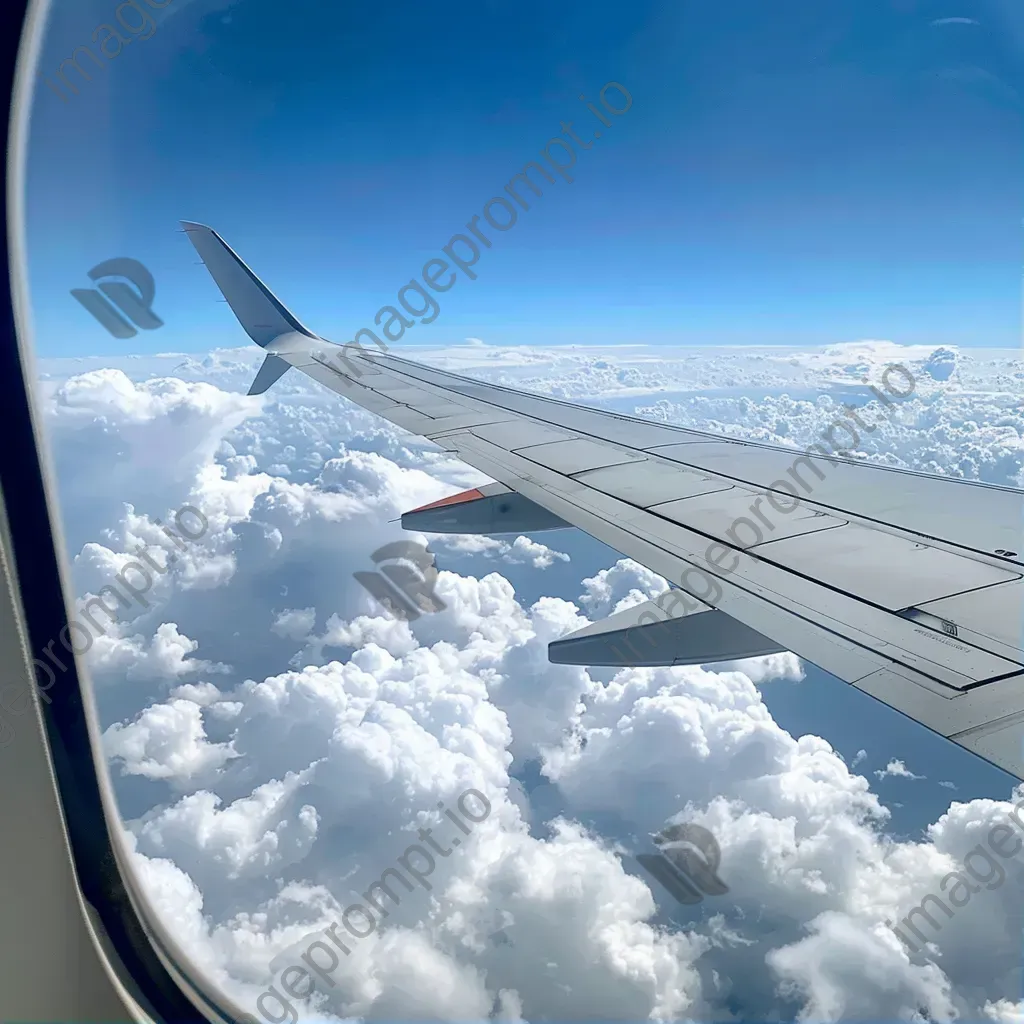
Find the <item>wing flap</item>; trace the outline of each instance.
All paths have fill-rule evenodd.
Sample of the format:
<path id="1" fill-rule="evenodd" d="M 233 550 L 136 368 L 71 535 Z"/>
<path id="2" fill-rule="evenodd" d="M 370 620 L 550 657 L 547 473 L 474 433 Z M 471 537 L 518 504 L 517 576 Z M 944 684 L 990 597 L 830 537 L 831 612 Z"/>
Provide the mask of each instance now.
<path id="1" fill-rule="evenodd" d="M 507 428 L 493 427 L 483 427 L 473 431 L 475 436 L 497 443 L 508 443 L 510 448 L 516 448 L 542 444 L 554 441 L 572 440 L 576 437 L 572 432 L 544 424 L 523 420 L 519 417 L 511 434 Z"/>
<path id="2" fill-rule="evenodd" d="M 844 592 L 896 611 L 952 595 L 1018 579 L 1021 574 L 908 538 L 851 523 L 845 523 L 829 534 L 812 533 L 769 542 L 757 548 L 758 554 L 772 562 Z"/>
<path id="3" fill-rule="evenodd" d="M 645 456 L 632 450 L 585 438 L 575 438 L 515 449 L 518 454 L 534 463 L 570 476 L 588 470 L 645 461 Z"/>
<path id="4" fill-rule="evenodd" d="M 720 479 L 712 488 L 712 481 L 701 485 L 707 489 L 686 497 L 650 506 L 649 511 L 671 521 L 694 529 L 739 548 L 765 547 L 782 539 L 833 528 L 845 525 L 846 521 L 818 510 L 813 506 L 789 498 L 788 512 L 780 514 L 767 503 L 764 493 L 732 485 Z"/>
<path id="5" fill-rule="evenodd" d="M 993 641 L 1011 651 L 1024 651 L 1024 580 L 1017 580 L 965 594 L 960 594 L 919 605 L 920 611 L 934 615 L 947 624 L 939 627 L 954 636 L 964 635 L 968 638 L 975 636 Z"/>
<path id="6" fill-rule="evenodd" d="M 730 489 L 734 486 L 730 481 L 649 459 L 642 462 L 586 471 L 576 474 L 576 478 L 585 485 L 639 507 L 647 507 L 681 498 Z"/>

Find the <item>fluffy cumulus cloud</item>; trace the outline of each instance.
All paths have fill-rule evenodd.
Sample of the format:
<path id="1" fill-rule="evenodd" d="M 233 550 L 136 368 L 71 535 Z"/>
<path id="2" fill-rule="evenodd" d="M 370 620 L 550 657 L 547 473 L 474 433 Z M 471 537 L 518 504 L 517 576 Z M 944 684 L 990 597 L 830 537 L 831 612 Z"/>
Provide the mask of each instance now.
<path id="1" fill-rule="evenodd" d="M 123 367 L 49 366 L 41 395 L 58 473 L 80 617 L 98 622 L 86 654 L 133 863 L 152 904 L 210 984 L 266 1024 L 302 1019 L 581 1019 L 1022 1020 L 1016 953 L 1024 909 L 1016 863 L 991 854 L 992 837 L 1024 793 L 955 802 L 911 834 L 892 829 L 892 812 L 859 769 L 865 750 L 846 763 L 825 738 L 786 731 L 770 712 L 774 693 L 812 689 L 791 653 L 721 665 L 591 671 L 547 662 L 550 640 L 664 591 L 665 580 L 629 559 L 569 539 L 429 537 L 442 609 L 408 621 L 390 618 L 352 574 L 374 571 L 373 551 L 404 536 L 394 521 L 404 510 L 481 483 L 480 474 L 290 373 L 265 397 L 245 398 L 254 357 L 222 350 L 202 359 L 125 361 Z M 458 371 L 705 428 L 792 445 L 811 443 L 843 402 L 869 401 L 868 383 L 889 362 L 902 361 L 916 380 L 913 394 L 857 448 L 861 457 L 998 483 L 1017 481 L 1022 464 L 1021 363 L 872 341 L 813 352 L 774 350 L 723 353 L 493 348 L 479 341 L 427 357 Z M 698 904 L 677 902 L 637 859 L 684 825 L 706 830 L 725 891 Z M 94 602 L 142 551 L 157 563 L 140 599 L 105 616 Z M 952 880 L 968 898 L 929 924 L 917 910 L 929 894 L 949 894 Z M 873 775 L 886 786 L 931 785 L 895 757 Z M 174 528 L 176 512 L 190 504 L 208 524 L 185 541 Z"/>
<path id="2" fill-rule="evenodd" d="M 431 547 L 436 550 L 446 550 L 486 557 L 495 557 L 507 564 L 526 564 L 538 569 L 548 568 L 557 562 L 570 562 L 570 555 L 554 549 L 529 537 L 519 536 L 511 543 L 495 537 L 467 535 L 434 536 L 431 542 Z"/>
<path id="3" fill-rule="evenodd" d="M 922 364 L 922 370 L 936 381 L 947 381 L 954 376 L 957 370 L 959 359 L 959 350 L 943 346 L 934 350 Z"/>

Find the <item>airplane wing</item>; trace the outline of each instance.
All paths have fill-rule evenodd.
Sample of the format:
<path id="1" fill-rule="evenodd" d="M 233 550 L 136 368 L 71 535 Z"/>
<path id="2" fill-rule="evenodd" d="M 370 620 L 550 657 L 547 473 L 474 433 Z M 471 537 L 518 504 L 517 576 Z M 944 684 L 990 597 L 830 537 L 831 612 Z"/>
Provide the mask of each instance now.
<path id="1" fill-rule="evenodd" d="M 371 412 L 442 447 L 496 482 L 403 515 L 406 528 L 472 534 L 575 526 L 665 577 L 674 587 L 654 600 L 550 644 L 550 660 L 571 664 L 634 665 L 704 664 L 787 649 L 1018 777 L 1024 779 L 1024 558 L 1020 553 L 1024 492 L 861 463 L 821 449 L 815 454 L 674 427 L 488 384 L 359 345 L 337 346 L 305 330 L 211 228 L 183 221 L 190 239 L 249 336 L 268 352 L 252 393 L 262 392 L 292 366 Z"/>

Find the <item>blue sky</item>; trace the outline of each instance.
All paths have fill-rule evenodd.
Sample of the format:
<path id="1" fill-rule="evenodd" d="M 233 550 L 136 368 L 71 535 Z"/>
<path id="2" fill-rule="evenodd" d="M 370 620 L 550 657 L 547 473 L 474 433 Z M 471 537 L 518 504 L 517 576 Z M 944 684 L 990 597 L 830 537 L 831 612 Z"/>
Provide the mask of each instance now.
<path id="1" fill-rule="evenodd" d="M 33 114 L 27 206 L 32 294 L 41 355 L 199 350 L 246 341 L 176 224 L 181 217 L 214 225 L 305 324 L 335 341 L 350 338 L 529 160 L 569 121 L 584 140 L 601 127 L 580 100 L 613 79 L 631 91 L 634 105 L 577 159 L 572 185 L 559 180 L 480 258 L 477 281 L 462 280 L 440 299 L 440 317 L 409 330 L 401 344 L 445 344 L 473 336 L 497 343 L 821 344 L 874 336 L 909 343 L 1009 346 L 1019 345 L 1021 152 L 1019 47 L 1024 18 L 992 0 L 859 0 L 704 3 L 602 2 L 568 5 L 461 0 L 443 5 L 278 4 L 277 0 L 170 0 L 151 39 L 135 39 L 64 104 L 40 79 Z M 156 277 L 155 309 L 167 326 L 121 342 L 109 336 L 69 295 L 94 264 L 117 255 L 140 259 Z M 40 66 L 46 78 L 114 12 L 111 0 L 57 0 Z"/>
<path id="2" fill-rule="evenodd" d="M 352 337 L 524 165 L 567 123 L 594 148 L 579 154 L 572 185 L 559 180 L 480 256 L 475 282 L 460 276 L 433 324 L 414 326 L 398 345 L 441 345 L 473 336 L 497 343 L 822 344 L 875 336 L 907 343 L 1019 345 L 1021 191 L 1020 72 L 1012 56 L 1024 36 L 1024 20 L 996 3 L 793 2 L 669 3 L 517 4 L 514 12 L 491 1 L 393 7 L 308 3 L 285 9 L 270 0 L 170 0 L 151 39 L 136 40 L 65 105 L 40 81 L 34 114 L 27 207 L 34 307 L 41 355 L 200 351 L 247 341 L 177 224 L 183 217 L 214 225 L 307 326 L 339 342 Z M 936 785 L 947 757 L 951 776 L 983 790 L 1004 788 L 1006 776 L 828 680 L 818 686 L 778 687 L 774 699 L 786 726 L 838 738 L 844 721 L 885 718 L 894 733 L 869 753 L 901 752 Z M 115 256 L 137 257 L 153 271 L 162 329 L 121 341 L 111 338 L 68 294 L 97 262 Z M 46 77 L 114 11 L 113 3 L 57 3 L 41 66 Z M 634 97 L 631 109 L 605 129 L 577 97 L 593 100 L 608 80 L 620 81 Z"/>

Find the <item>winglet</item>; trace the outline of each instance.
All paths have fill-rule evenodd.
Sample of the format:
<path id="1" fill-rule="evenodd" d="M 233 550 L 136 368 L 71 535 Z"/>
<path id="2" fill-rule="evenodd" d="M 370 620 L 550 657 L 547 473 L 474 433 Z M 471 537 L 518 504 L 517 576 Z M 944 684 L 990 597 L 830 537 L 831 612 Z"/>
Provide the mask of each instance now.
<path id="1" fill-rule="evenodd" d="M 254 342 L 264 348 L 276 338 L 285 333 L 297 332 L 312 338 L 318 337 L 303 326 L 213 229 L 195 222 L 181 221 L 182 226 L 241 325 Z M 269 380 L 268 387 L 285 371 L 282 370 Z M 260 382 L 261 371 L 254 386 Z"/>
<path id="2" fill-rule="evenodd" d="M 291 367 L 289 363 L 272 353 L 267 355 L 248 392 L 250 396 L 263 394 Z"/>

